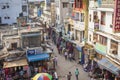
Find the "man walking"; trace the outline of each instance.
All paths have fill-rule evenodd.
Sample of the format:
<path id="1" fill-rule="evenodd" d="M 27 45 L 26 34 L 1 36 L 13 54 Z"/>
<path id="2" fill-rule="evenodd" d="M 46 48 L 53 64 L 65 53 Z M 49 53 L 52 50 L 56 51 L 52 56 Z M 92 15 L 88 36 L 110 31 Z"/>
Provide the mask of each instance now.
<path id="1" fill-rule="evenodd" d="M 79 72 L 77 67 L 75 71 L 76 80 L 78 80 L 78 78 Z"/>
<path id="2" fill-rule="evenodd" d="M 65 49 L 64 57 L 65 55 L 65 60 L 67 60 L 68 54 L 66 50 Z"/>
<path id="3" fill-rule="evenodd" d="M 55 63 L 55 66 L 57 66 L 58 57 L 56 55 L 54 59 Z"/>
<path id="4" fill-rule="evenodd" d="M 67 76 L 67 80 L 71 80 L 71 77 L 72 75 L 70 71 L 69 74 Z"/>
<path id="5" fill-rule="evenodd" d="M 54 72 L 55 80 L 58 80 L 58 76 L 56 71 Z"/>

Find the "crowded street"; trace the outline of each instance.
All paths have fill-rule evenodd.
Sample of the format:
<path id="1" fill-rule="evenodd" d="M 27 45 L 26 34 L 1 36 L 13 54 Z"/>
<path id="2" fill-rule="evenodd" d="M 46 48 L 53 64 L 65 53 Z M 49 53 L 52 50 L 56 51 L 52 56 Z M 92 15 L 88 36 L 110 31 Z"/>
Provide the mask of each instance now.
<path id="1" fill-rule="evenodd" d="M 52 47 L 54 47 L 54 56 L 57 56 L 58 58 L 58 66 L 57 64 L 56 68 L 59 78 L 59 80 L 67 80 L 67 76 L 69 73 L 70 71 L 72 74 L 71 80 L 75 80 L 75 70 L 77 67 L 80 73 L 79 76 L 79 80 L 90 80 L 90 77 L 88 77 L 88 73 L 84 71 L 83 72 L 83 67 L 75 61 L 74 60 L 72 61 L 68 60 L 70 59 L 65 60 L 64 55 L 65 54 L 60 54 L 62 55 L 58 54 L 58 52 L 56 46 L 54 44 L 54 42 Z"/>
<path id="2" fill-rule="evenodd" d="M 120 80 L 120 23 L 120 0 L 0 0 L 0 80 Z"/>

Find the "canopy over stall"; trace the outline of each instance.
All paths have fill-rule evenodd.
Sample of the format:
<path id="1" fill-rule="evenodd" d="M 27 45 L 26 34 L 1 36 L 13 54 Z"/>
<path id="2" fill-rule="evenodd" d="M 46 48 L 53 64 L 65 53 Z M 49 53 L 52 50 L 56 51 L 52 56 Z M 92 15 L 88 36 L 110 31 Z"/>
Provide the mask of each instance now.
<path id="1" fill-rule="evenodd" d="M 39 61 L 49 59 L 49 54 L 45 53 L 41 53 L 43 54 L 37 54 L 29 56 L 27 56 L 29 62 Z"/>
<path id="2" fill-rule="evenodd" d="M 21 66 L 27 66 L 28 64 L 26 59 L 19 59 L 21 60 L 7 62 L 4 62 L 3 68 L 8 68 Z"/>

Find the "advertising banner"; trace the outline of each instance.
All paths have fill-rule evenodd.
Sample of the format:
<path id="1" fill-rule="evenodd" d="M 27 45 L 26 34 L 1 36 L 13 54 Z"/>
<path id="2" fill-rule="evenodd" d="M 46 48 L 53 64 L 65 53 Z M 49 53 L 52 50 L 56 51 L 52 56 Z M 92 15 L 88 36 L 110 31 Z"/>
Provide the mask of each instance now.
<path id="1" fill-rule="evenodd" d="M 114 20 L 113 27 L 113 31 L 116 33 L 120 32 L 120 0 L 115 0 L 115 4 L 114 15 Z"/>

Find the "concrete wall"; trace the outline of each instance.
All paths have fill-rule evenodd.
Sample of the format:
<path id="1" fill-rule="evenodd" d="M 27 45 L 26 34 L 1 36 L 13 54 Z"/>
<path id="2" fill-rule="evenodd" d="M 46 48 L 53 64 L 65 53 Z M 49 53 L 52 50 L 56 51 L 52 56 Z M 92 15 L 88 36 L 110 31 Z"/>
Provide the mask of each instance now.
<path id="1" fill-rule="evenodd" d="M 59 24 L 63 22 L 64 22 L 64 20 L 66 17 L 69 10 L 69 2 L 67 8 L 63 8 L 63 4 L 64 2 L 68 2 L 68 0 L 58 0 L 56 3 L 56 16 L 59 16 L 59 19 L 57 19 L 57 23 Z"/>
<path id="2" fill-rule="evenodd" d="M 12 45 L 10 44 L 15 43 L 17 43 L 17 47 L 21 47 L 20 39 L 18 38 L 9 38 L 11 39 L 6 39 L 5 38 L 4 43 L 7 49 L 12 49 Z"/>
<path id="3" fill-rule="evenodd" d="M 27 5 L 27 3 L 23 1 L 22 3 L 22 0 L 11 0 L 13 1 L 9 0 L 1 0 L 0 2 L 1 6 L 0 11 L 0 16 L 2 19 L 2 24 L 12 24 L 17 22 L 17 17 L 19 17 L 19 13 L 23 12 L 22 11 L 22 7 L 23 3 L 25 5 Z M 5 9 L 2 9 L 3 6 L 6 6 L 9 5 L 9 8 L 6 7 Z M 28 14 L 28 13 L 24 13 L 26 17 Z M 9 19 L 5 19 L 5 17 L 9 17 Z"/>

